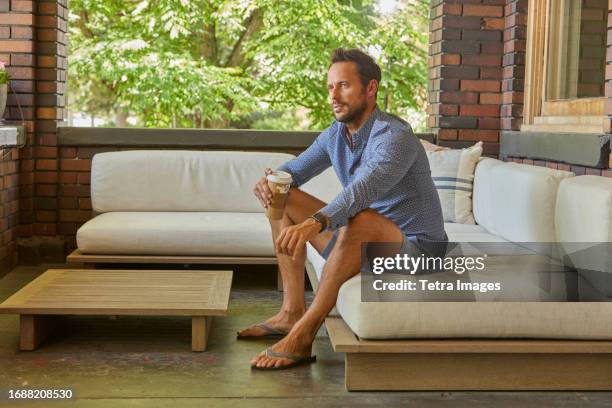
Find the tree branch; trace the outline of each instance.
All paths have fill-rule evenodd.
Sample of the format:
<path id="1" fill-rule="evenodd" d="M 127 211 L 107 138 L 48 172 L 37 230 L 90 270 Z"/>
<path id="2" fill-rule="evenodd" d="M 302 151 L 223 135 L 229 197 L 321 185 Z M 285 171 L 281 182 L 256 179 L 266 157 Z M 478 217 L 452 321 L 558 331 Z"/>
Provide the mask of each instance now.
<path id="1" fill-rule="evenodd" d="M 252 38 L 260 31 L 263 26 L 263 12 L 259 9 L 255 9 L 253 12 L 245 22 L 245 29 L 234 46 L 232 51 L 224 67 L 244 67 L 247 63 L 244 52 L 244 46 L 245 42 Z"/>
<path id="2" fill-rule="evenodd" d="M 84 9 L 79 11 L 79 18 L 76 23 L 77 26 L 85 37 L 89 39 L 93 38 L 94 34 L 87 26 L 89 19 L 86 9 L 85 11 Z"/>
<path id="3" fill-rule="evenodd" d="M 216 34 L 216 25 L 214 21 L 205 25 L 203 32 L 195 34 L 195 46 L 198 59 L 199 58 L 203 58 L 213 65 L 218 65 L 218 50 Z"/>

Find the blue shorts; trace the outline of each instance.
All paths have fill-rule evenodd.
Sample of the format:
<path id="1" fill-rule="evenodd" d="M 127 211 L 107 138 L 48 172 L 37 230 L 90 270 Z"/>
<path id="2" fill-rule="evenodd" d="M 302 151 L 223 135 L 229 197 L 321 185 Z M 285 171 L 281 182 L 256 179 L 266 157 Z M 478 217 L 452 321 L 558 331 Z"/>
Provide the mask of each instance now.
<path id="1" fill-rule="evenodd" d="M 444 257 L 448 248 L 448 238 L 446 234 L 442 240 L 435 241 L 427 238 L 416 236 L 406 236 L 405 234 L 400 250 L 397 252 L 401 254 L 406 254 L 411 257 L 417 257 L 423 255 L 431 257 Z M 329 242 L 320 255 L 327 260 L 337 240 L 340 230 L 334 231 L 333 235 Z"/>

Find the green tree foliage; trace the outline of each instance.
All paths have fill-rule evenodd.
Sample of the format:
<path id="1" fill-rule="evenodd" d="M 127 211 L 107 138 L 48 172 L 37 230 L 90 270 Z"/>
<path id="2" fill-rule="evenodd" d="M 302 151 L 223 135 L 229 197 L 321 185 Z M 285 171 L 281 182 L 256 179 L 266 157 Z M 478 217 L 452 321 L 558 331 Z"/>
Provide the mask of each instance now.
<path id="1" fill-rule="evenodd" d="M 254 113 L 264 111 L 285 113 L 301 107 L 307 109 L 312 129 L 326 127 L 332 119 L 325 83 L 330 54 L 337 47 L 359 47 L 374 55 L 383 69 L 383 80 L 379 94 L 381 105 L 388 101 L 388 111 L 404 116 L 408 109 L 424 110 L 426 95 L 426 58 L 428 2 L 424 0 L 403 0 L 393 14 L 383 15 L 377 12 L 374 0 L 132 0 L 70 0 L 69 84 L 71 109 L 96 114 L 128 114 L 136 116 L 144 126 L 225 127 Z"/>

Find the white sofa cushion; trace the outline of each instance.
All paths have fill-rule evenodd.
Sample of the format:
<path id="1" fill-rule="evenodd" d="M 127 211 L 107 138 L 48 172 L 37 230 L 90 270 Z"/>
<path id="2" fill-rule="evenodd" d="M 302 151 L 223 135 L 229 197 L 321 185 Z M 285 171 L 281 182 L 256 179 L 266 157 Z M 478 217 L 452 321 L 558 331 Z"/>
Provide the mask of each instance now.
<path id="1" fill-rule="evenodd" d="M 452 223 L 445 223 L 444 225 L 449 241 L 454 242 L 508 242 L 508 241 L 496 235 L 492 234 L 480 225 L 476 225 Z"/>
<path id="2" fill-rule="evenodd" d="M 598 176 L 589 176 L 573 177 L 562 181 L 559 188 L 555 218 L 558 240 L 571 265 L 578 270 L 582 278 L 588 281 L 594 289 L 600 292 L 602 296 L 612 297 L 612 179 Z"/>
<path id="3" fill-rule="evenodd" d="M 312 264 L 316 273 L 317 282 L 320 282 L 322 274 L 322 271 L 326 261 L 313 246 L 309 243 L 306 244 L 307 253 L 307 257 L 308 261 Z"/>
<path id="4" fill-rule="evenodd" d="M 424 338 L 522 338 L 605 339 L 612 339 L 612 325 L 601 322 L 612 321 L 612 302 L 483 302 L 361 302 L 361 277 L 357 276 L 342 284 L 336 306 L 339 313 L 350 328 L 359 337 L 369 339 Z"/>
<path id="5" fill-rule="evenodd" d="M 290 154 L 255 152 L 147 150 L 100 153 L 94 156 L 92 163 L 91 185 L 92 207 L 96 212 L 129 211 L 187 211 L 264 212 L 253 193 L 253 187 L 266 167 L 275 168 L 295 157 Z"/>
<path id="6" fill-rule="evenodd" d="M 494 159 L 482 159 L 476 168 L 474 186 L 474 213 L 476 222 L 491 233 L 513 242 L 554 242 L 556 237 L 554 217 L 557 193 L 560 182 L 565 178 L 572 177 L 574 173 L 535 166 L 504 162 Z"/>
<path id="7" fill-rule="evenodd" d="M 444 221 L 465 224 L 474 224 L 474 219 L 472 211 L 472 200 L 474 173 L 475 167 L 483 152 L 482 141 L 468 148 L 437 151 L 426 151 L 431 170 L 431 175 L 438 193 L 443 213 Z"/>
<path id="8" fill-rule="evenodd" d="M 558 240 L 562 242 L 612 242 L 612 178 L 588 175 L 575 177 L 563 180 L 560 185 L 556 204 L 555 221 Z"/>
<path id="9" fill-rule="evenodd" d="M 327 203 L 328 203 L 337 195 L 341 192 L 343 188 L 333 168 L 334 167 L 329 167 L 321 173 L 302 185 L 300 189 L 309 194 Z"/>
<path id="10" fill-rule="evenodd" d="M 263 213 L 193 212 L 112 212 L 98 215 L 83 225 L 77 232 L 77 245 L 82 252 L 90 254 L 193 255 L 238 256 L 274 256 L 274 251 L 269 223 Z"/>

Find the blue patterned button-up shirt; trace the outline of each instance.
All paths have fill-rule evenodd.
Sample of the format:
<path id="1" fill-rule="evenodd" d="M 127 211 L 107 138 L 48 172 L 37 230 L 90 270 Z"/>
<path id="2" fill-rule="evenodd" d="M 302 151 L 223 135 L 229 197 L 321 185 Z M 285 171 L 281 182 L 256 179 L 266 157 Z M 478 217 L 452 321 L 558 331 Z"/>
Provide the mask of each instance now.
<path id="1" fill-rule="evenodd" d="M 364 209 L 371 208 L 395 222 L 406 236 L 415 236 L 435 240 L 445 239 L 442 211 L 438 195 L 432 179 L 428 160 L 424 148 L 413 132 L 409 124 L 394 116 L 385 113 L 376 108 L 351 139 L 344 123 L 336 121 L 319 135 L 312 145 L 297 157 L 278 168 L 289 173 L 293 176 L 293 187 L 298 187 L 332 165 L 344 189 L 329 203 L 319 211 L 331 219 L 330 230 L 335 230 L 347 224 L 349 219 Z"/>

